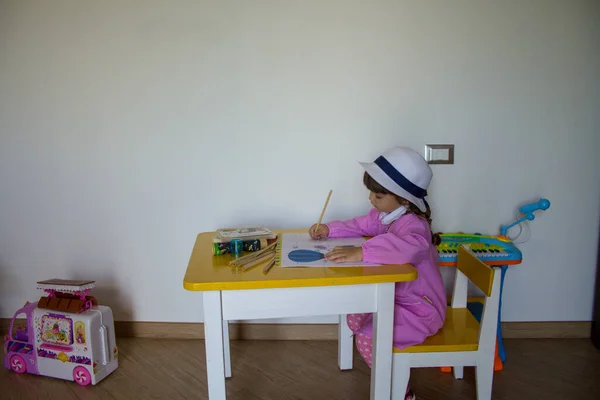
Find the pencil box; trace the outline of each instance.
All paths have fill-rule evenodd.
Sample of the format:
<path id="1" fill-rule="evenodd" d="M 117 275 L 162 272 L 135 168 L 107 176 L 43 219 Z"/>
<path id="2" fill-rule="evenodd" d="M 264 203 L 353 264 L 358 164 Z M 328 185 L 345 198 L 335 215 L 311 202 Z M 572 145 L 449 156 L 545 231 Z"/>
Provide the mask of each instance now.
<path id="1" fill-rule="evenodd" d="M 243 246 L 243 251 L 248 252 L 252 252 L 260 250 L 273 243 L 277 240 L 276 234 L 274 237 L 242 240 Z M 215 236 L 213 239 L 212 250 L 213 255 L 221 255 L 230 253 L 229 246 L 231 240 L 225 241 L 219 236 Z"/>
<path id="2" fill-rule="evenodd" d="M 221 241 L 226 242 L 230 241 L 233 239 L 251 240 L 256 239 L 272 239 L 276 238 L 276 234 L 269 229 L 263 226 L 247 226 L 249 227 L 227 228 L 217 229 L 217 235 Z"/>

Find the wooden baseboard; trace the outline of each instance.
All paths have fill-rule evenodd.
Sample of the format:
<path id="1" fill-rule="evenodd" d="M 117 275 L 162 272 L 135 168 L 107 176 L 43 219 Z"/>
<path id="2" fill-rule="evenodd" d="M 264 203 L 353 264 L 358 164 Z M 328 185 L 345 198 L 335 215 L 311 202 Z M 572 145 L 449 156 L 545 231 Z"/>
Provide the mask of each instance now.
<path id="1" fill-rule="evenodd" d="M 585 321 L 577 321 L 575 322 L 508 322 L 502 323 L 502 333 L 504 338 L 591 338 L 591 322 Z"/>
<path id="2" fill-rule="evenodd" d="M 331 324 L 247 324 L 233 323 L 229 325 L 230 339 L 235 340 L 241 339 L 252 340 L 337 340 L 337 325 Z M 154 322 L 130 322 L 120 321 L 115 323 L 115 328 L 117 336 L 126 337 L 161 338 L 170 339 L 204 339 L 204 328 L 202 323 L 176 323 Z"/>
<path id="3" fill-rule="evenodd" d="M 241 324 L 230 324 L 230 339 L 235 340 L 337 340 L 337 324 Z M 521 339 L 538 338 L 591 338 L 591 322 L 584 321 L 582 322 L 508 322 L 502 323 L 503 337 L 508 339 L 517 338 Z M 158 338 L 163 339 L 204 339 L 203 323 L 151 322 L 129 321 L 115 321 L 115 330 L 118 337 Z M 2 336 L 8 331 L 10 324 L 10 319 L 0 319 L 0 332 Z"/>

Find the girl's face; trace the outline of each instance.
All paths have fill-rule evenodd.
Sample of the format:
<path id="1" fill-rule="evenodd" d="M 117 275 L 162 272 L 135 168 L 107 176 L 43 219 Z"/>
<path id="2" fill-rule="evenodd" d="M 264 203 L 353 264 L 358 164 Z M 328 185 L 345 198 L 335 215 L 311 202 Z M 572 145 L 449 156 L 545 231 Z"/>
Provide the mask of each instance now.
<path id="1" fill-rule="evenodd" d="M 390 194 L 385 194 L 370 192 L 369 199 L 371 203 L 378 211 L 382 212 L 386 212 L 388 213 L 394 211 L 402 205 L 394 195 Z"/>

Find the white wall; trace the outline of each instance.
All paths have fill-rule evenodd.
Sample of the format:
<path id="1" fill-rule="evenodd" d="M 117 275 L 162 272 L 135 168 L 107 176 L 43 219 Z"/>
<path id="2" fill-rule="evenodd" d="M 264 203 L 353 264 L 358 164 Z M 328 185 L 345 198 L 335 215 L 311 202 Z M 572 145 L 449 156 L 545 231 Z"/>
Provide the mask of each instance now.
<path id="1" fill-rule="evenodd" d="M 97 279 L 96 297 L 114 308 L 118 320 L 195 321 L 202 317 L 198 294 L 183 291 L 182 281 L 196 233 L 236 224 L 263 223 L 274 228 L 307 226 L 317 219 L 328 189 L 335 190 L 325 219 L 351 217 L 368 209 L 367 193 L 362 186 L 359 160 L 370 160 L 392 145 L 409 145 L 422 152 L 425 143 L 455 143 L 456 165 L 435 167 L 430 199 L 436 230 L 497 233 L 498 225 L 511 222 L 519 205 L 546 196 L 553 204 L 531 224 L 531 240 L 520 245 L 526 260 L 509 273 L 505 288 L 504 321 L 590 320 L 595 269 L 600 190 L 600 101 L 597 2 L 587 1 L 316 1 L 105 1 L 101 2 L 0 0 L 0 317 L 8 317 L 26 301 L 40 297 L 34 282 L 52 277 Z"/>

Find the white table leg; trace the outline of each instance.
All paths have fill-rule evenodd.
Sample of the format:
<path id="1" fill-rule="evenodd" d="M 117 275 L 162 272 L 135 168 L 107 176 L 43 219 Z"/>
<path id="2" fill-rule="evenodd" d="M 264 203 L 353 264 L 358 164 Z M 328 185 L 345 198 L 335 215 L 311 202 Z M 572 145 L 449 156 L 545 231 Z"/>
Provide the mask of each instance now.
<path id="1" fill-rule="evenodd" d="M 223 335 L 223 327 L 221 297 L 221 291 L 209 291 L 203 293 L 204 324 L 207 371 L 208 394 L 210 400 L 222 400 L 226 399 Z"/>
<path id="2" fill-rule="evenodd" d="M 395 283 L 378 284 L 377 299 L 377 310 L 374 314 L 373 319 L 373 326 L 371 384 L 371 389 L 370 400 L 389 400 L 391 396 L 392 361 L 393 351 L 393 333 L 394 303 Z"/>
<path id="3" fill-rule="evenodd" d="M 339 316 L 338 339 L 338 365 L 341 370 L 351 370 L 353 366 L 353 333 L 348 326 L 347 322 L 347 318 L 346 314 L 342 314 Z"/>
<path id="4" fill-rule="evenodd" d="M 227 378 L 231 378 L 232 374 L 231 369 L 230 342 L 228 321 L 223 319 L 223 336 L 224 354 L 225 376 Z"/>

